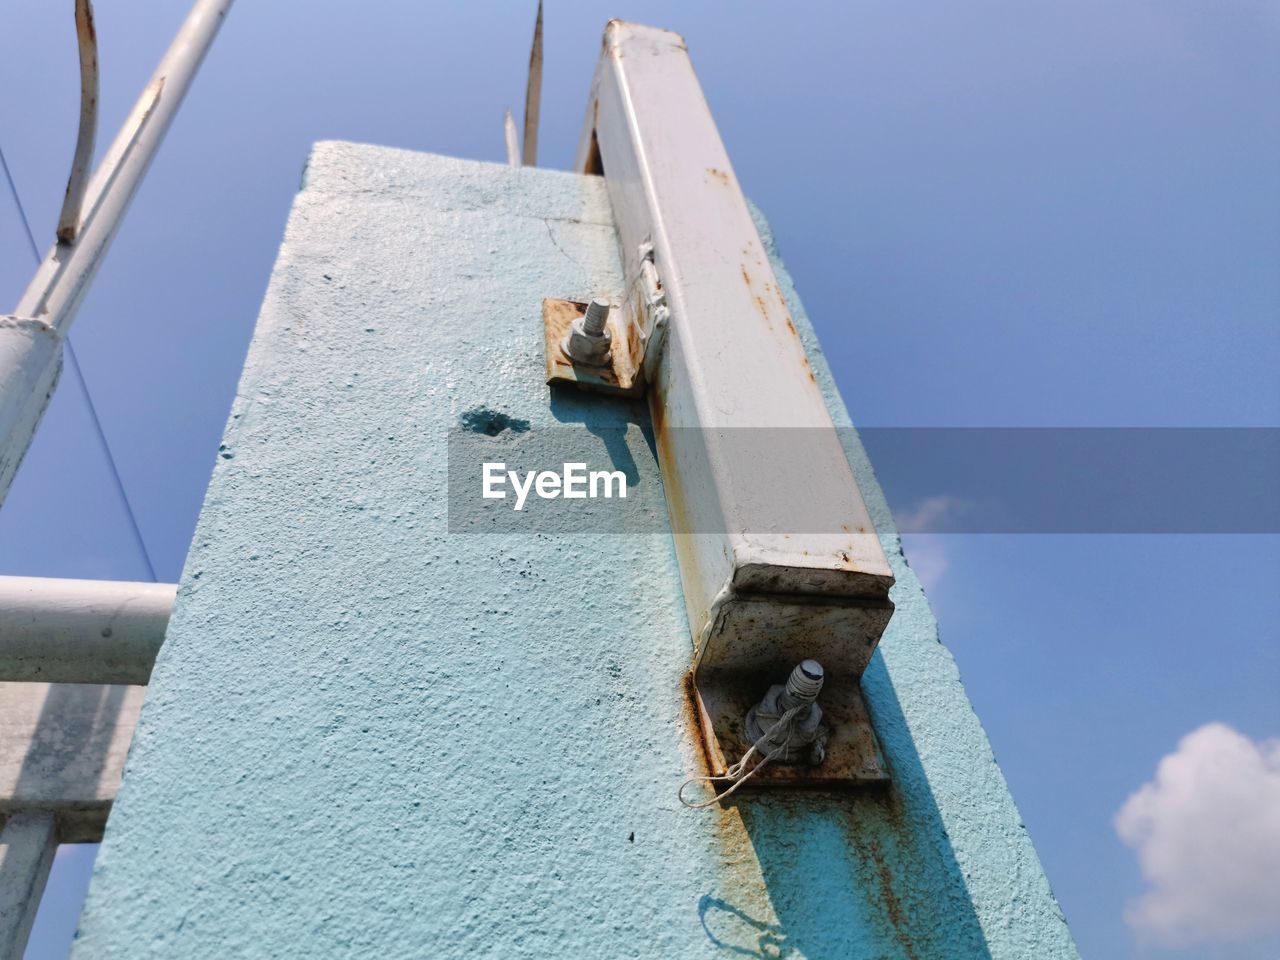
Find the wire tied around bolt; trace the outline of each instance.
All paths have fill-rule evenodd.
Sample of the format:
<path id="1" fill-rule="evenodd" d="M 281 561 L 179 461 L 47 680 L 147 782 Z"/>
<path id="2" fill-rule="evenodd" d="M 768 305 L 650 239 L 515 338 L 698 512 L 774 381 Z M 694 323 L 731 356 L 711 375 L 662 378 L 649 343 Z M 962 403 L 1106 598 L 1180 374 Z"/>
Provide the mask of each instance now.
<path id="1" fill-rule="evenodd" d="M 787 752 L 794 720 L 803 712 L 807 712 L 811 706 L 810 701 L 788 708 L 752 745 L 742 758 L 728 768 L 725 774 L 718 776 L 700 776 L 687 779 L 678 790 L 677 797 L 683 805 L 692 809 L 701 809 L 721 801 L 732 794 L 771 760 Z M 727 782 L 733 784 L 728 789 L 703 802 L 693 803 L 683 798 L 683 792 L 689 785 L 698 782 L 710 783 Z M 787 733 L 778 746 L 763 756 L 761 760 L 747 771 L 747 764 L 760 750 L 761 744 L 771 740 L 776 732 Z"/>
<path id="2" fill-rule="evenodd" d="M 779 758 L 786 762 L 796 762 L 798 758 L 792 754 L 793 740 L 797 750 L 807 751 L 809 763 L 820 764 L 825 750 L 826 734 L 821 726 L 822 712 L 816 701 L 824 683 L 825 671 L 817 660 L 805 659 L 793 669 L 785 685 L 773 685 L 761 701 L 750 709 L 745 718 L 745 729 L 755 740 L 743 756 L 721 776 L 693 777 L 685 781 L 676 793 L 680 802 L 691 809 L 705 808 L 731 795 L 769 762 Z M 711 784 L 728 782 L 732 786 L 704 802 L 692 803 L 683 797 L 684 790 L 695 781 Z M 758 752 L 762 758 L 748 770 L 748 763 Z M 762 724 L 776 715 L 776 720 L 765 729 Z M 761 746 L 774 745 L 765 752 Z"/>

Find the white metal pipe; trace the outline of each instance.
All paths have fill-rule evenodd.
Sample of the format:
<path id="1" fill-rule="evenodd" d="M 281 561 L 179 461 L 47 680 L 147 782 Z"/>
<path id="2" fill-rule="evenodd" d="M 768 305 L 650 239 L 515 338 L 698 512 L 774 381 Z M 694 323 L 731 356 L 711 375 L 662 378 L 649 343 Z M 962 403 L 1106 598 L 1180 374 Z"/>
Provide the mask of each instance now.
<path id="1" fill-rule="evenodd" d="M 17 577 L 0 577 L 0 680 L 65 683 L 147 684 L 156 654 L 163 641 L 177 589 L 173 584 Z"/>
<path id="2" fill-rule="evenodd" d="M 191 11 L 90 181 L 76 240 L 71 244 L 53 244 L 12 315 L 0 321 L 0 504 L 32 438 L 57 379 L 61 361 L 61 345 L 92 280 L 156 152 L 233 0 L 197 0 Z"/>
<path id="3" fill-rule="evenodd" d="M 58 842 L 57 827 L 53 814 L 47 811 L 33 810 L 10 815 L 0 830 L 0 958 L 19 958 L 23 956 L 52 864 Z"/>

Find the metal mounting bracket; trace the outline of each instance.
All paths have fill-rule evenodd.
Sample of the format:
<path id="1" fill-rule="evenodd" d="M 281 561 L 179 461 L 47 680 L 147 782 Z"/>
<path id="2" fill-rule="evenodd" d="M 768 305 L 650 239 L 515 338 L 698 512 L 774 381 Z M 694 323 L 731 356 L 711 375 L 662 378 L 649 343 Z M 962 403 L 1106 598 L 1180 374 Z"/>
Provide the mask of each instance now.
<path id="1" fill-rule="evenodd" d="M 893 611 L 888 592 L 894 579 L 770 261 L 701 91 L 682 38 L 667 31 L 613 20 L 606 28 L 575 164 L 578 172 L 603 174 L 614 217 L 624 272 L 624 300 L 618 310 L 626 358 L 595 380 L 554 361 L 555 328 L 567 308 L 545 308 L 548 376 L 597 389 L 641 385 L 648 399 L 692 636 L 693 694 L 708 763 L 714 773 L 745 753 L 741 721 L 746 709 L 803 658 L 820 659 L 830 677 L 819 703 L 835 724 L 832 754 L 817 767 L 775 765 L 758 778 L 761 785 L 860 783 L 884 778 L 885 771 L 858 687 L 859 678 Z"/>
<path id="2" fill-rule="evenodd" d="M 830 677 L 819 698 L 829 735 L 824 762 L 816 766 L 768 763 L 754 775 L 748 786 L 761 787 L 803 786 L 818 788 L 840 788 L 884 782 L 890 778 L 855 676 L 844 674 Z M 708 776 L 721 777 L 752 745 L 743 724 L 747 712 L 779 677 L 774 673 L 728 673 L 704 672 L 690 686 Z"/>
<path id="3" fill-rule="evenodd" d="M 560 299 L 544 299 L 542 306 L 547 383 L 566 383 L 588 390 L 618 396 L 634 397 L 643 394 L 644 385 L 637 362 L 633 358 L 638 355 L 639 344 L 633 324 L 629 323 L 620 331 L 616 310 L 606 323 L 613 339 L 609 365 L 593 366 L 575 362 L 565 354 L 562 344 L 573 322 L 585 315 L 587 303 Z"/>
<path id="4" fill-rule="evenodd" d="M 586 304 L 576 301 L 549 299 L 543 301 L 544 339 L 548 383 L 571 382 L 585 389 L 625 396 L 637 396 L 643 394 L 646 379 L 651 378 L 660 359 L 670 313 L 665 292 L 656 264 L 653 243 L 645 240 L 637 251 L 638 272 L 626 284 L 627 294 L 622 310 L 613 312 L 608 323 L 613 341 L 611 363 L 605 367 L 596 367 L 574 362 L 560 346 L 571 322 L 585 314 Z"/>

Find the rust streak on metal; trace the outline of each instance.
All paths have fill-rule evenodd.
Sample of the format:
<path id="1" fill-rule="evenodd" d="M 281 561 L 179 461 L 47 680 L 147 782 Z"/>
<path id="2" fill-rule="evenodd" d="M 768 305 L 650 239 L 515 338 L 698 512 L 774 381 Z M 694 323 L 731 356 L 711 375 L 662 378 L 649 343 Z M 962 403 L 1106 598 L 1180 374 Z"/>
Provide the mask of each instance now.
<path id="1" fill-rule="evenodd" d="M 649 404 L 650 416 L 660 463 L 674 463 L 675 452 L 672 446 L 672 439 L 667 421 L 666 396 L 661 393 L 659 384 L 655 384 L 650 393 L 651 400 Z M 664 495 L 668 503 L 668 513 L 673 522 L 672 534 L 680 534 L 690 532 L 685 529 L 674 526 L 676 519 L 689 516 L 681 482 L 681 475 L 679 471 L 672 470 L 664 472 L 662 479 Z"/>
<path id="2" fill-rule="evenodd" d="M 762 296 L 756 293 L 753 284 L 752 278 L 745 265 L 740 266 L 742 275 L 747 286 L 752 295 L 753 300 L 758 310 L 761 314 L 767 325 L 772 329 L 772 320 L 766 303 Z"/>
<path id="3" fill-rule="evenodd" d="M 709 776 L 714 774 L 714 764 L 708 752 L 709 746 L 703 730 L 702 719 L 702 712 L 699 707 L 696 681 L 692 669 L 684 675 L 685 695 L 681 704 L 684 723 L 694 741 L 702 775 Z"/>

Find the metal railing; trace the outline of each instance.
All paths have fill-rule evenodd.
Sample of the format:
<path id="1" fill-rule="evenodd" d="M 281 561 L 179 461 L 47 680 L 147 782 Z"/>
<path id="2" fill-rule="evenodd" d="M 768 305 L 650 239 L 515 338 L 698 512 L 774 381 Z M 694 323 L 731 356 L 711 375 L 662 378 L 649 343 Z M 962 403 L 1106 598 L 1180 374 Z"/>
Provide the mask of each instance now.
<path id="1" fill-rule="evenodd" d="M 0 818 L 0 960 L 22 957 L 58 843 L 98 841 L 114 798 L 154 656 L 162 641 L 176 589 L 173 585 L 50 580 L 0 577 Z M 77 142 L 55 239 L 11 316 L 0 316 L 0 505 L 31 442 L 58 381 L 66 336 L 129 207 L 233 0 L 197 0 L 92 177 L 88 176 L 96 141 L 98 94 L 97 38 L 90 0 L 75 0 L 75 16 L 81 79 L 81 104 Z"/>

